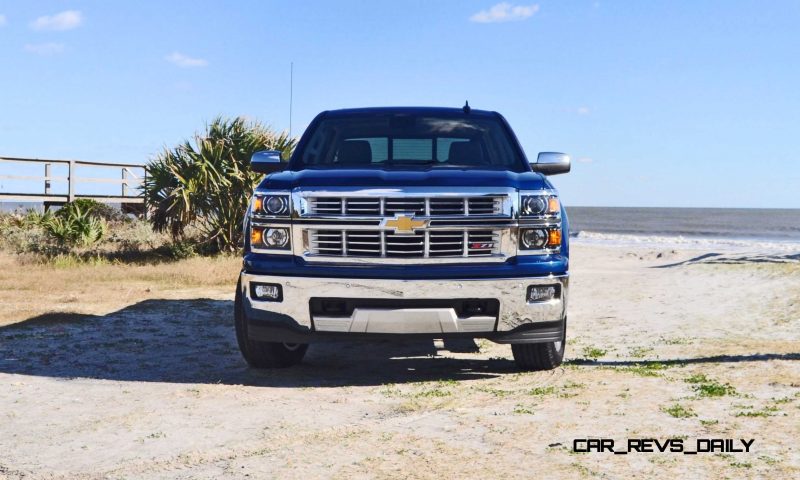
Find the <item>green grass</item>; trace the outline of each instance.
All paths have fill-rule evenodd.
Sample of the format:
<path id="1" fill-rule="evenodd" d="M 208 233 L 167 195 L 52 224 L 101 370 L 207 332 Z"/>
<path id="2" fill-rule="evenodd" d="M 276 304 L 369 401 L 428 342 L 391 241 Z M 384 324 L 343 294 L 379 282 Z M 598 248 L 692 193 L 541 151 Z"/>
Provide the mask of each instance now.
<path id="1" fill-rule="evenodd" d="M 528 395 L 539 396 L 554 394 L 556 393 L 556 388 L 553 386 L 549 386 L 545 387 L 536 387 L 532 389 L 527 392 Z"/>
<path id="2" fill-rule="evenodd" d="M 582 354 L 583 352 L 583 357 L 588 359 L 595 360 L 606 355 L 608 351 L 604 349 L 592 346 L 588 346 L 583 349 Z"/>
<path id="3" fill-rule="evenodd" d="M 694 384 L 701 383 L 705 383 L 710 381 L 706 376 L 705 374 L 695 374 L 685 379 L 685 382 Z"/>
<path id="4" fill-rule="evenodd" d="M 438 388 L 432 388 L 434 389 L 423 390 L 414 394 L 413 393 L 413 397 L 418 398 L 431 398 L 451 396 L 449 395 L 453 394 L 449 391 Z"/>
<path id="5" fill-rule="evenodd" d="M 776 416 L 774 415 L 781 410 L 777 406 L 767 406 L 760 410 L 744 410 L 740 411 L 735 414 L 736 417 L 767 417 Z"/>
<path id="6" fill-rule="evenodd" d="M 531 407 L 526 406 L 519 404 L 518 403 L 515 407 L 513 412 L 516 414 L 533 414 L 534 412 Z"/>
<path id="7" fill-rule="evenodd" d="M 503 398 L 513 394 L 516 392 L 510 390 L 506 390 L 489 387 L 478 387 L 475 389 L 481 392 L 486 393 L 499 398 Z"/>
<path id="8" fill-rule="evenodd" d="M 455 380 L 446 379 L 444 380 L 429 382 L 418 382 L 411 384 L 419 389 L 412 392 L 404 392 L 395 384 L 391 383 L 383 385 L 380 393 L 387 397 L 416 399 L 414 398 L 438 398 L 452 396 L 452 391 L 448 389 L 458 384 Z"/>
<path id="9" fill-rule="evenodd" d="M 757 458 L 770 466 L 778 464 L 778 460 L 773 458 L 766 455 L 761 455 Z"/>
<path id="10" fill-rule="evenodd" d="M 631 373 L 635 375 L 646 377 L 660 377 L 660 372 L 669 368 L 667 365 L 659 362 L 653 362 L 651 363 L 644 363 L 621 367 L 616 368 L 620 371 Z"/>
<path id="11" fill-rule="evenodd" d="M 784 397 L 780 398 L 774 398 L 772 399 L 773 403 L 778 404 L 785 404 L 793 401 L 795 400 L 791 397 Z"/>
<path id="12" fill-rule="evenodd" d="M 653 352 L 655 350 L 651 347 L 631 347 L 629 350 L 629 355 L 634 358 L 641 358 L 645 357 Z"/>
<path id="13" fill-rule="evenodd" d="M 687 418 L 694 417 L 697 415 L 691 408 L 682 406 L 682 405 L 676 403 L 668 407 L 662 407 L 662 412 L 666 413 L 675 418 Z"/>
<path id="14" fill-rule="evenodd" d="M 695 374 L 685 379 L 685 382 L 693 385 L 692 388 L 700 397 L 720 397 L 728 395 L 736 395 L 736 391 L 734 387 L 728 383 L 721 383 L 715 380 L 709 378 L 704 374 Z"/>

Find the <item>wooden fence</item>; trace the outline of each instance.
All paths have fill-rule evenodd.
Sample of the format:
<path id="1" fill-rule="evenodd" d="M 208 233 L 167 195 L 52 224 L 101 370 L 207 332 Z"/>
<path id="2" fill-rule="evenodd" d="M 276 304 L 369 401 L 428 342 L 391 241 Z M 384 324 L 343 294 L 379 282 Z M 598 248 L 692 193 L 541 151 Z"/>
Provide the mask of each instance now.
<path id="1" fill-rule="evenodd" d="M 9 201 L 42 202 L 46 208 L 52 205 L 61 205 L 79 198 L 87 198 L 106 203 L 118 203 L 125 207 L 133 207 L 140 210 L 143 206 L 143 198 L 138 194 L 137 189 L 145 179 L 147 174 L 144 165 L 82 161 L 78 160 L 65 160 L 0 157 L 0 163 L 12 162 L 22 165 L 41 165 L 43 175 L 30 175 L 0 174 L 0 180 L 33 181 L 41 182 L 42 190 L 37 192 L 12 192 L 0 190 L 0 202 Z M 79 183 L 92 183 L 121 184 L 119 195 L 112 194 L 108 195 L 82 193 L 78 187 Z M 81 168 L 99 168 L 109 171 L 109 177 L 80 177 Z M 60 166 L 67 166 L 67 176 L 53 176 L 53 167 Z M 54 193 L 53 183 L 67 183 L 66 193 Z"/>

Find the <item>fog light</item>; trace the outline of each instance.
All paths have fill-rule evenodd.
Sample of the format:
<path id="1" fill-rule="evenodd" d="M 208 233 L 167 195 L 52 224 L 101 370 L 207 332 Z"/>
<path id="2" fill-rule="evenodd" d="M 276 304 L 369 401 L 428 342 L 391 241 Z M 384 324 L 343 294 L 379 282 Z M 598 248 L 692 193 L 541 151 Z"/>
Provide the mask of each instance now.
<path id="1" fill-rule="evenodd" d="M 552 285 L 532 285 L 528 287 L 526 298 L 529 303 L 535 303 L 551 301 L 560 297 L 560 285 L 556 284 Z"/>
<path id="2" fill-rule="evenodd" d="M 266 301 L 273 301 L 278 302 L 282 301 L 282 290 L 280 285 L 276 284 L 270 284 L 250 283 L 251 291 L 251 297 L 257 300 Z"/>

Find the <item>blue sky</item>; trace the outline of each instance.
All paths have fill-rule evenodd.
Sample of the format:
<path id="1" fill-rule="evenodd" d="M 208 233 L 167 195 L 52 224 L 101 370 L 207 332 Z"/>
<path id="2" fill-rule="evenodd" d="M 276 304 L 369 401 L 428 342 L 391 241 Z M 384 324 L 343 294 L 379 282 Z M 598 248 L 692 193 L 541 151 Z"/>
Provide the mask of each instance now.
<path id="1" fill-rule="evenodd" d="M 0 1 L 0 156 L 144 162 L 161 148 L 188 137 L 216 115 L 246 115 L 282 129 L 288 128 L 289 63 L 294 62 L 294 134 L 298 135 L 318 111 L 335 108 L 386 105 L 428 105 L 461 106 L 466 98 L 472 106 L 505 114 L 531 158 L 539 151 L 565 151 L 574 157 L 573 173 L 553 178 L 567 205 L 765 207 L 800 208 L 800 1 L 710 1 L 551 1 L 502 3 L 471 1 L 278 2 L 124 1 Z"/>

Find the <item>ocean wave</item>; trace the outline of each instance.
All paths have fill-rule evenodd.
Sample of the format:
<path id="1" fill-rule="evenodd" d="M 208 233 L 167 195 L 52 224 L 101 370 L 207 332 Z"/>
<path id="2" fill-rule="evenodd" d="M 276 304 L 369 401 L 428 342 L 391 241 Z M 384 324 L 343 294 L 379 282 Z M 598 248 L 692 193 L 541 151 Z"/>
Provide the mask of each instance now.
<path id="1" fill-rule="evenodd" d="M 714 249 L 728 251 L 788 252 L 800 252 L 800 241 L 779 241 L 768 239 L 744 239 L 711 237 L 689 236 L 647 235 L 608 233 L 594 232 L 582 230 L 571 235 L 571 241 L 581 244 L 589 244 L 627 246 L 643 246 L 665 248 L 697 249 L 702 250 Z"/>

